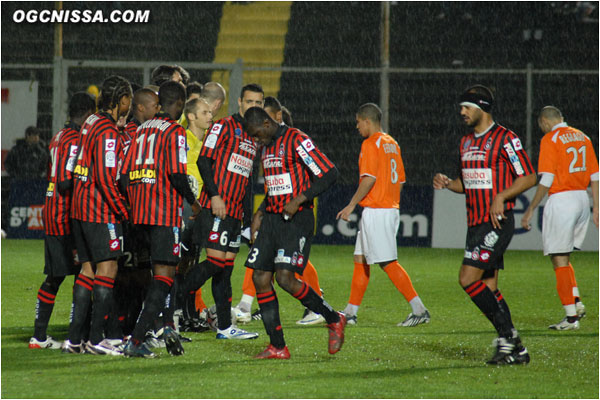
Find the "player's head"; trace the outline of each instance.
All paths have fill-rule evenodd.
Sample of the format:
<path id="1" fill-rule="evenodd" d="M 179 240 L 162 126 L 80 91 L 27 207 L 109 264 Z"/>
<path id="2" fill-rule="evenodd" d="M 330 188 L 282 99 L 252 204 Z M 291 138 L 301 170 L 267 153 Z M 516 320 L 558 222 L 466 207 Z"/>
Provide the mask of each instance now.
<path id="1" fill-rule="evenodd" d="M 86 92 L 81 91 L 77 92 L 71 97 L 68 108 L 68 112 L 70 121 L 79 125 L 92 114 L 96 111 L 96 101 L 95 96 L 91 94 Z"/>
<path id="2" fill-rule="evenodd" d="M 285 106 L 282 106 L 281 109 L 282 115 L 282 119 L 284 124 L 290 127 L 293 127 L 293 121 L 291 113 Z"/>
<path id="3" fill-rule="evenodd" d="M 277 122 L 271 118 L 267 112 L 261 107 L 252 107 L 247 109 L 244 118 L 244 130 L 251 136 L 264 145 L 269 145 L 279 126 Z"/>
<path id="4" fill-rule="evenodd" d="M 472 127 L 478 125 L 485 113 L 490 115 L 494 101 L 494 97 L 492 91 L 487 87 L 479 84 L 467 88 L 461 95 L 459 99 L 460 113 L 466 125 Z"/>
<path id="5" fill-rule="evenodd" d="M 226 95 L 226 91 L 220 83 L 216 82 L 207 82 L 204 86 L 202 93 L 206 98 L 211 108 L 212 114 L 213 112 L 213 117 L 216 116 L 225 100 Z"/>
<path id="6" fill-rule="evenodd" d="M 187 101 L 197 98 L 199 98 L 203 90 L 203 85 L 197 81 L 193 81 L 186 85 Z"/>
<path id="7" fill-rule="evenodd" d="M 34 126 L 30 126 L 26 128 L 25 133 L 25 139 L 27 143 L 32 144 L 39 143 L 40 139 L 40 130 L 36 127 Z"/>
<path id="8" fill-rule="evenodd" d="M 212 122 L 212 118 L 213 118 L 210 106 L 206 100 L 206 99 L 202 98 L 197 98 L 187 101 L 185 105 L 184 112 L 189 124 L 197 127 L 201 129 L 205 130 L 209 128 Z"/>
<path id="9" fill-rule="evenodd" d="M 283 122 L 282 121 L 282 107 L 278 99 L 272 96 L 268 96 L 264 98 L 264 109 L 269 115 L 273 119 L 279 123 Z"/>
<path id="10" fill-rule="evenodd" d="M 382 112 L 380 108 L 376 104 L 372 103 L 366 103 L 361 105 L 356 113 L 356 125 L 357 129 L 362 137 L 369 137 L 370 135 L 379 131 L 381 126 Z"/>
<path id="11" fill-rule="evenodd" d="M 161 109 L 167 113 L 172 119 L 177 120 L 179 119 L 184 108 L 186 97 L 186 91 L 184 86 L 181 82 L 171 81 L 167 81 L 160 86 L 159 91 L 159 102 Z"/>
<path id="12" fill-rule="evenodd" d="M 245 111 L 252 107 L 263 107 L 264 99 L 264 92 L 262 88 L 259 84 L 253 83 L 245 85 L 242 89 L 240 97 L 238 100 L 239 112 L 242 117 L 245 115 Z"/>
<path id="13" fill-rule="evenodd" d="M 187 70 L 182 67 L 178 65 L 173 66 L 181 78 L 179 81 L 177 78 L 177 74 L 172 75 L 172 80 L 178 81 L 182 83 L 185 87 L 189 83 L 190 77 L 190 75 Z"/>
<path id="14" fill-rule="evenodd" d="M 115 120 L 128 115 L 130 108 L 132 97 L 132 89 L 130 84 L 124 77 L 113 75 L 104 80 L 101 90 L 98 104 L 100 110 L 110 112 Z"/>
<path id="15" fill-rule="evenodd" d="M 553 106 L 545 106 L 540 112 L 538 119 L 538 125 L 543 133 L 551 132 L 553 127 L 559 123 L 564 122 L 564 118 L 560 110 Z"/>
<path id="16" fill-rule="evenodd" d="M 153 118 L 160 110 L 159 99 L 157 94 L 152 90 L 148 88 L 141 88 L 134 93 L 133 100 L 133 111 L 134 115 L 138 120 L 141 123 Z"/>
<path id="17" fill-rule="evenodd" d="M 151 76 L 151 82 L 152 84 L 160 87 L 162 84 L 168 81 L 184 82 L 184 78 L 181 73 L 180 70 L 181 67 L 174 65 L 159 65 L 152 71 Z M 189 80 L 189 73 L 188 75 L 187 75 Z"/>

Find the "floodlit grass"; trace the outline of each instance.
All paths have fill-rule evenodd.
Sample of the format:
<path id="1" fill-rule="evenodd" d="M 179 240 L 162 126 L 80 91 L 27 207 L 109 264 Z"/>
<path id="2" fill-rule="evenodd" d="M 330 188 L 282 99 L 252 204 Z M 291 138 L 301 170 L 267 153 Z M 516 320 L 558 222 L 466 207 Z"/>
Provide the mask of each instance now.
<path id="1" fill-rule="evenodd" d="M 555 279 L 549 260 L 536 251 L 509 251 L 505 257 L 507 268 L 501 275 L 500 287 L 511 308 L 513 318 L 533 359 L 529 366 L 486 367 L 485 360 L 492 354 L 491 341 L 496 335 L 486 318 L 480 314 L 456 282 L 462 254 L 460 250 L 399 248 L 399 261 L 409 273 L 416 289 L 431 313 L 432 323 L 412 328 L 396 327 L 410 311 L 409 306 L 378 266 L 373 268 L 370 284 L 358 316 L 358 325 L 347 328 L 345 345 L 334 357 L 327 353 L 327 330 L 323 326 L 301 327 L 294 323 L 302 316 L 302 306 L 281 289 L 277 289 L 286 341 L 293 357 L 289 360 L 254 360 L 252 356 L 263 350 L 268 341 L 261 322 L 251 322 L 243 327 L 261 333 L 257 341 L 217 341 L 212 333 L 187 334 L 194 342 L 185 345 L 186 355 L 172 358 L 164 349 L 158 350 L 160 358 L 152 360 L 62 354 L 58 351 L 27 349 L 27 343 L 33 331 L 34 307 L 37 290 L 43 279 L 43 241 L 2 240 L 2 302 L 1 307 L 2 398 L 584 398 L 598 398 L 598 253 L 577 253 L 572 258 L 581 292 L 588 311 L 579 331 L 557 332 L 548 330 L 547 326 L 560 320 L 564 315 L 555 288 Z M 318 271 L 325 298 L 338 310 L 347 303 L 353 268 L 351 246 L 314 246 L 310 257 Z M 59 293 L 48 333 L 61 341 L 67 333 L 72 281 L 69 277 Z M 243 249 L 237 260 L 233 278 L 234 305 L 241 295 L 242 265 L 248 250 Z M 211 305 L 210 285 L 206 285 L 205 300 Z"/>

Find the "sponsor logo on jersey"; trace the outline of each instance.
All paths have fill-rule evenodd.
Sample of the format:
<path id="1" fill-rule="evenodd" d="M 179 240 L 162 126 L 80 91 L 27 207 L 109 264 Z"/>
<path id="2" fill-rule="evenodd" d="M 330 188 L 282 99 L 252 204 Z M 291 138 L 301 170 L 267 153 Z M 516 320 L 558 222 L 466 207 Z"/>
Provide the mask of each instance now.
<path id="1" fill-rule="evenodd" d="M 278 157 L 283 157 L 285 153 L 285 147 L 283 143 L 281 143 L 280 146 L 278 155 L 280 156 Z"/>
<path id="2" fill-rule="evenodd" d="M 93 114 L 89 116 L 85 122 L 85 124 L 92 125 L 98 120 L 99 120 L 99 116 L 95 115 L 97 114 Z M 82 130 L 82 134 L 84 135 L 87 134 L 87 130 L 86 128 L 84 133 Z"/>
<path id="3" fill-rule="evenodd" d="M 173 227 L 174 242 L 177 243 L 179 243 L 179 228 L 177 227 Z"/>
<path id="4" fill-rule="evenodd" d="M 177 243 L 176 242 L 173 246 L 173 255 L 178 256 L 180 255 L 180 245 Z"/>
<path id="5" fill-rule="evenodd" d="M 73 172 L 73 170 L 75 165 L 78 147 L 77 145 L 71 145 L 70 147 L 69 156 L 66 167 L 66 170 Z"/>
<path id="6" fill-rule="evenodd" d="M 461 161 L 485 161 L 486 157 L 486 152 L 484 151 L 470 151 L 463 153 L 461 157 Z"/>
<path id="7" fill-rule="evenodd" d="M 256 146 L 251 143 L 248 143 L 244 142 L 239 144 L 239 150 L 252 154 L 254 157 L 256 154 Z"/>
<path id="8" fill-rule="evenodd" d="M 509 158 L 509 159 L 513 166 L 517 175 L 522 175 L 524 174 L 524 170 L 521 163 L 515 151 L 516 147 L 514 149 L 513 147 L 510 143 L 506 143 L 503 147 L 504 147 Z M 517 139 L 512 139 L 514 144 L 514 140 L 518 140 L 518 137 Z M 519 144 L 520 146 L 520 142 L 519 140 Z"/>
<path id="9" fill-rule="evenodd" d="M 298 253 L 296 252 L 294 252 L 291 259 L 291 265 L 294 265 L 294 267 L 297 263 Z"/>
<path id="10" fill-rule="evenodd" d="M 299 255 L 297 261 L 297 266 L 301 268 L 304 263 L 304 257 L 301 255 Z"/>
<path id="11" fill-rule="evenodd" d="M 235 128 L 234 133 L 235 136 L 237 137 L 241 136 L 242 132 L 243 131 L 239 128 Z"/>
<path id="12" fill-rule="evenodd" d="M 108 168 L 112 168 L 116 166 L 116 156 L 114 151 L 107 151 L 105 154 L 105 166 Z"/>
<path id="13" fill-rule="evenodd" d="M 131 184 L 139 183 L 156 184 L 156 170 L 143 168 L 144 169 L 134 170 L 129 172 L 129 179 Z"/>
<path id="14" fill-rule="evenodd" d="M 306 149 L 306 151 L 310 152 L 315 149 L 315 147 L 313 143 L 310 139 L 307 139 L 302 142 L 302 146 Z"/>
<path id="15" fill-rule="evenodd" d="M 77 175 L 78 178 L 83 181 L 87 181 L 88 172 L 89 172 L 87 167 L 84 167 L 80 165 L 77 165 L 74 170 L 74 174 Z"/>
<path id="16" fill-rule="evenodd" d="M 219 233 L 215 232 L 211 232 L 209 236 L 209 242 L 215 243 L 218 242 L 219 236 L 220 236 Z"/>
<path id="17" fill-rule="evenodd" d="M 119 239 L 112 239 L 114 240 L 110 240 L 109 243 L 110 251 L 116 251 L 120 249 L 120 243 Z"/>
<path id="18" fill-rule="evenodd" d="M 490 137 L 487 141 L 484 147 L 484 150 L 490 150 L 492 142 L 492 138 Z"/>
<path id="19" fill-rule="evenodd" d="M 471 259 L 472 255 L 472 252 L 465 250 L 464 257 L 466 259 Z"/>
<path id="20" fill-rule="evenodd" d="M 215 123 L 212 127 L 210 131 L 210 133 L 216 135 L 220 134 L 220 133 L 222 129 L 223 125 L 218 123 Z"/>
<path id="21" fill-rule="evenodd" d="M 179 148 L 178 155 L 178 159 L 179 163 L 183 164 L 187 164 L 187 152 L 185 148 Z"/>
<path id="22" fill-rule="evenodd" d="M 106 139 L 105 144 L 105 152 L 112 151 L 114 152 L 116 149 L 116 139 Z"/>
<path id="23" fill-rule="evenodd" d="M 209 134 L 205 141 L 204 146 L 208 148 L 214 149 L 215 146 L 219 135 L 212 133 L 210 134 Z"/>
<path id="24" fill-rule="evenodd" d="M 309 156 L 305 149 L 304 150 L 303 146 L 297 146 L 296 150 L 305 164 L 306 165 L 307 165 L 314 175 L 320 175 L 322 172 L 311 156 Z"/>
<path id="25" fill-rule="evenodd" d="M 268 158 L 263 161 L 263 167 L 264 169 L 275 168 L 281 168 L 282 166 L 282 160 L 279 158 L 271 157 L 273 158 Z"/>
<path id="26" fill-rule="evenodd" d="M 46 193 L 46 197 L 53 197 L 55 185 L 53 182 L 49 182 Z"/>
<path id="27" fill-rule="evenodd" d="M 479 248 L 480 247 L 476 247 L 473 251 L 471 255 L 471 259 L 475 261 L 478 261 L 480 257 Z"/>
<path id="28" fill-rule="evenodd" d="M 219 229 L 220 224 L 221 220 L 219 217 L 215 217 L 213 223 L 212 230 L 213 232 L 217 232 Z"/>
<path id="29" fill-rule="evenodd" d="M 247 178 L 250 176 L 252 169 L 252 164 L 253 164 L 252 160 L 239 154 L 233 153 L 230 158 L 227 169 L 229 171 L 243 176 Z"/>
<path id="30" fill-rule="evenodd" d="M 229 243 L 229 247 L 234 248 L 239 248 L 241 244 L 241 235 L 238 235 L 235 241 L 230 241 Z"/>
<path id="31" fill-rule="evenodd" d="M 293 188 L 290 175 L 288 172 L 283 174 L 273 175 L 265 177 L 265 182 L 267 186 L 268 190 L 268 194 L 271 196 L 284 195 L 293 193 Z"/>
<path id="32" fill-rule="evenodd" d="M 304 248 L 305 242 L 306 244 L 306 239 L 305 237 L 301 237 L 299 240 L 299 249 L 300 253 L 302 253 Z"/>
<path id="33" fill-rule="evenodd" d="M 518 151 L 523 149 L 522 144 L 519 138 L 515 138 L 511 140 L 515 150 Z"/>
<path id="34" fill-rule="evenodd" d="M 465 189 L 493 189 L 492 178 L 492 172 L 491 168 L 466 168 L 462 170 L 463 181 Z"/>

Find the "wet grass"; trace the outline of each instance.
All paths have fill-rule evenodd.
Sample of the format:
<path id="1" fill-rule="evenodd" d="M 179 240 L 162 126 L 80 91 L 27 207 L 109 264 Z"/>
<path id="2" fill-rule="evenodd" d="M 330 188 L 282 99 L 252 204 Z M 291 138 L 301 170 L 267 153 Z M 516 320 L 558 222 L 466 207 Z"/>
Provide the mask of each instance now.
<path id="1" fill-rule="evenodd" d="M 358 325 L 348 328 L 344 349 L 333 357 L 327 353 L 327 331 L 323 326 L 301 327 L 295 324 L 303 312 L 299 303 L 280 289 L 278 293 L 285 336 L 292 356 L 291 360 L 253 360 L 253 356 L 266 346 L 267 339 L 261 322 L 252 322 L 243 327 L 262 333 L 258 340 L 243 342 L 216 341 L 213 333 L 186 334 L 194 340 L 185 346 L 186 354 L 182 357 L 170 357 L 165 350 L 159 350 L 160 358 L 152 360 L 69 355 L 49 350 L 29 350 L 26 345 L 32 333 L 36 292 L 43 278 L 43 245 L 42 241 L 2 240 L 2 281 L 1 328 L 2 398 L 598 398 L 598 253 L 578 253 L 571 258 L 588 312 L 578 331 L 556 332 L 548 330 L 547 326 L 560 320 L 564 315 L 555 288 L 555 279 L 549 261 L 538 252 L 509 251 L 506 257 L 507 270 L 501 274 L 501 288 L 511 308 L 513 318 L 532 356 L 532 364 L 525 366 L 492 367 L 484 365 L 492 350 L 490 344 L 495 335 L 485 317 L 480 314 L 457 284 L 457 270 L 462 256 L 459 250 L 399 248 L 399 260 L 411 276 L 413 284 L 432 314 L 432 323 L 412 328 L 395 327 L 410 311 L 409 306 L 378 267 L 372 269 L 371 281 L 358 316 Z M 326 300 L 337 309 L 342 309 L 347 302 L 352 274 L 352 246 L 314 246 L 311 258 L 318 271 Z M 48 333 L 58 339 L 66 337 L 72 280 L 63 283 Z M 234 304 L 241 297 L 242 265 L 248 250 L 243 249 L 237 260 L 233 278 Z M 204 296 L 207 303 L 211 299 L 209 285 Z"/>

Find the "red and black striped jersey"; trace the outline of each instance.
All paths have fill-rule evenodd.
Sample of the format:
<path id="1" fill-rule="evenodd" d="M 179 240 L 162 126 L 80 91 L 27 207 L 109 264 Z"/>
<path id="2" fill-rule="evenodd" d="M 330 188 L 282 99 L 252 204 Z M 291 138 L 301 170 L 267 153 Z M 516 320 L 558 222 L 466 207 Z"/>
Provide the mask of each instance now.
<path id="1" fill-rule="evenodd" d="M 68 124 L 53 137 L 49 145 L 50 159 L 48 174 L 48 183 L 42 217 L 46 235 L 64 236 L 71 233 L 71 221 L 70 217 L 71 207 L 71 190 L 63 195 L 59 192 L 58 187 L 59 182 L 63 182 L 72 179 L 72 174 L 77 153 L 77 143 L 79 136 L 80 126 L 71 123 Z"/>
<path id="2" fill-rule="evenodd" d="M 213 160 L 213 177 L 219 194 L 226 204 L 227 215 L 237 219 L 243 219 L 243 200 L 249 185 L 249 178 L 252 173 L 253 163 L 257 153 L 257 144 L 254 139 L 243 130 L 242 123 L 242 118 L 238 113 L 215 122 L 209 130 L 198 157 L 206 157 Z M 204 185 L 199 200 L 201 207 L 210 208 L 210 197 Z"/>
<path id="3" fill-rule="evenodd" d="M 122 146 L 123 154 L 126 154 L 130 145 L 132 139 L 136 136 L 136 132 L 140 124 L 138 120 L 133 117 L 130 122 L 128 122 L 120 133 L 119 138 Z"/>
<path id="4" fill-rule="evenodd" d="M 535 173 L 530 160 L 523 147 L 519 138 L 515 133 L 500 125 L 494 123 L 486 133 L 477 136 L 472 132 L 461 139 L 459 151 L 460 159 L 461 177 L 466 196 L 467 216 L 468 226 L 478 225 L 489 220 L 489 213 L 492 202 L 496 195 L 511 186 L 514 180 L 519 177 Z M 515 202 L 512 198 L 505 203 L 505 210 L 514 209 Z"/>
<path id="5" fill-rule="evenodd" d="M 334 164 L 316 147 L 308 135 L 297 129 L 282 125 L 278 129 L 272 144 L 262 148 L 262 162 L 264 170 L 265 184 L 265 191 L 267 195 L 266 212 L 283 213 L 283 207 L 293 199 L 310 188 L 312 177 L 321 177 L 330 170 L 334 168 Z M 303 207 L 313 205 L 312 200 Z"/>
<path id="6" fill-rule="evenodd" d="M 73 174 L 74 178 L 73 199 L 71 216 L 76 219 L 88 222 L 101 223 L 113 223 L 128 217 L 124 196 L 119 192 L 117 182 L 117 156 L 120 150 L 120 143 L 118 139 L 118 131 L 114 120 L 109 114 L 101 112 L 90 116 L 82 126 L 78 143 L 78 154 Z"/>
<path id="7" fill-rule="evenodd" d="M 132 141 L 120 174 L 127 174 L 129 182 L 127 189 L 127 194 L 131 208 L 131 223 L 140 224 L 181 227 L 182 218 L 183 196 L 177 192 L 168 175 L 179 173 L 186 174 L 187 158 L 187 146 L 185 129 L 165 113 L 161 113 L 140 125 Z"/>

